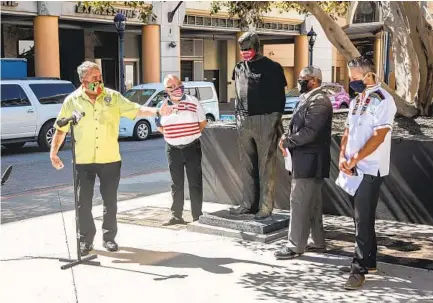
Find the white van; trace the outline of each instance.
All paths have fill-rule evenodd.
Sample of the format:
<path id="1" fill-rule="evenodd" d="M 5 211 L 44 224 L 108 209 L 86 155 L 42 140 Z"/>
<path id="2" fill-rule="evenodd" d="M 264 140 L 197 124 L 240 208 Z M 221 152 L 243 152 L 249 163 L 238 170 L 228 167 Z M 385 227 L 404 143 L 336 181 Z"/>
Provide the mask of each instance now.
<path id="1" fill-rule="evenodd" d="M 186 94 L 196 97 L 201 103 L 204 109 L 208 121 L 215 121 L 220 119 L 218 98 L 213 82 L 183 82 Z M 133 121 L 126 118 L 121 118 L 119 129 L 119 137 L 132 137 L 136 140 L 145 140 L 152 134 L 159 133 L 156 126 L 154 117 L 150 118 L 138 118 Z M 127 91 L 124 96 L 130 100 L 139 104 L 151 107 L 155 107 L 165 96 L 164 88 L 162 83 L 149 83 L 136 86 Z"/>

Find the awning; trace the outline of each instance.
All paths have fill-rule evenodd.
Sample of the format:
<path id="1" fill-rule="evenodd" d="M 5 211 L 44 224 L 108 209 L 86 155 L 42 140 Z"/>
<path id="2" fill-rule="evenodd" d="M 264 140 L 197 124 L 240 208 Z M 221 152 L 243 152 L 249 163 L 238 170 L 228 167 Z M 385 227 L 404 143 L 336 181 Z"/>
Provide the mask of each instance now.
<path id="1" fill-rule="evenodd" d="M 379 32 L 383 30 L 384 23 L 382 22 L 374 22 L 370 23 L 358 23 L 347 25 L 343 27 L 342 26 L 343 31 L 347 34 L 350 39 L 368 38 L 373 37 Z"/>

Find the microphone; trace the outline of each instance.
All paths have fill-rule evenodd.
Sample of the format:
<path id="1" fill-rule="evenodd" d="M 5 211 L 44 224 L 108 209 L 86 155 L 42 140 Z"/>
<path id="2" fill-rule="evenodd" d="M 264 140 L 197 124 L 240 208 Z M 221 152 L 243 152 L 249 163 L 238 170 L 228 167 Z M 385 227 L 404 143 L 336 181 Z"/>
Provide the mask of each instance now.
<path id="1" fill-rule="evenodd" d="M 83 112 L 81 113 L 76 110 L 74 110 L 71 117 L 65 118 L 63 118 L 57 121 L 57 125 L 60 127 L 62 127 L 66 125 L 71 121 L 78 122 L 81 118 L 85 116 L 85 112 Z"/>
<path id="2" fill-rule="evenodd" d="M 6 170 L 2 176 L 1 181 L 1 185 L 3 185 L 9 177 L 11 173 L 12 169 L 12 166 L 8 166 Z"/>

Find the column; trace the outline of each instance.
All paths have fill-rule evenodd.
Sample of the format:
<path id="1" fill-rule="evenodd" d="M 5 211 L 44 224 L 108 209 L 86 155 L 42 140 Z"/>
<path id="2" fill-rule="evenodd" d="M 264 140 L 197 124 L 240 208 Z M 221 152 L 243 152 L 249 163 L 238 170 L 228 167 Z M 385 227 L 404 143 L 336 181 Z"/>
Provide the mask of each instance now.
<path id="1" fill-rule="evenodd" d="M 35 58 L 35 73 L 36 77 L 56 77 L 60 78 L 60 62 L 59 41 L 58 18 L 57 16 L 47 16 L 36 16 L 34 19 L 34 36 Z"/>
<path id="2" fill-rule="evenodd" d="M 349 74 L 349 67 L 348 69 L 347 64 L 346 62 L 343 68 L 344 70 L 344 80 L 343 78 L 344 83 L 343 85 L 346 92 L 349 93 L 349 81 L 350 83 Z"/>
<path id="3" fill-rule="evenodd" d="M 378 34 L 375 39 L 374 46 L 374 63 L 377 77 L 378 76 L 382 81 L 383 77 L 383 72 L 382 55 L 383 51 L 382 34 Z"/>
<path id="4" fill-rule="evenodd" d="M 297 83 L 297 80 L 301 71 L 304 67 L 308 66 L 308 37 L 305 35 L 295 36 L 294 55 L 294 72 L 293 76 L 294 80 L 294 83 Z"/>
<path id="5" fill-rule="evenodd" d="M 142 70 L 143 74 L 142 81 L 144 83 L 157 83 L 161 82 L 160 75 L 161 77 L 161 51 L 160 26 L 155 24 L 151 24 L 142 26 Z"/>

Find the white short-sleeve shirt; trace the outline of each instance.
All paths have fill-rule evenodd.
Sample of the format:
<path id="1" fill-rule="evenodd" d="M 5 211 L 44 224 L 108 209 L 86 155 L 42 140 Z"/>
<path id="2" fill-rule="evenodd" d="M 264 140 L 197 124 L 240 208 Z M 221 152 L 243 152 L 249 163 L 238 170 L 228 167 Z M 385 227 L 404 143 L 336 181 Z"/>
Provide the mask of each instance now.
<path id="1" fill-rule="evenodd" d="M 345 127 L 349 128 L 349 133 L 345 157 L 349 159 L 362 148 L 373 135 L 375 130 L 385 128 L 391 129 L 387 134 L 383 143 L 371 154 L 358 162 L 357 167 L 365 174 L 377 176 L 379 172 L 381 177 L 389 174 L 391 143 L 391 136 L 394 119 L 397 109 L 393 97 L 379 85 L 367 88 L 363 93 L 358 95 L 350 104 L 349 111 Z"/>
<path id="2" fill-rule="evenodd" d="M 171 145 L 176 146 L 189 144 L 201 137 L 201 133 L 199 123 L 206 120 L 206 116 L 203 108 L 200 102 L 195 97 L 188 95 L 184 95 L 184 98 L 176 105 L 176 109 L 170 115 L 162 117 L 156 121 L 157 126 L 162 126 L 164 130 L 164 137 L 166 142 Z M 163 100 L 158 106 L 162 106 Z M 172 105 L 171 101 L 167 101 L 171 105 Z"/>

